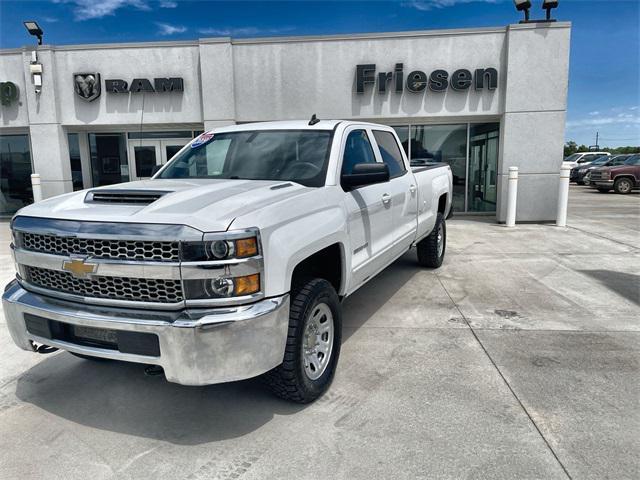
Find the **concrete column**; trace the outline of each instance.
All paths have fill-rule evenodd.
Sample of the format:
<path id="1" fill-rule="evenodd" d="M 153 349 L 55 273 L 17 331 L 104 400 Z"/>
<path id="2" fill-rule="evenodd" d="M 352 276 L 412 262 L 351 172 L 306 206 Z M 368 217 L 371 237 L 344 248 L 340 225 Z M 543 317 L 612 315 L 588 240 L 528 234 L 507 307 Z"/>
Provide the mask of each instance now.
<path id="1" fill-rule="evenodd" d="M 44 199 L 57 195 L 73 191 L 67 134 L 59 124 L 33 124 L 29 126 L 33 171 L 41 176 L 42 191 Z"/>
<path id="2" fill-rule="evenodd" d="M 200 62 L 200 77 L 202 93 L 202 104 L 203 118 L 206 131 L 219 126 L 235 124 L 236 114 L 234 91 L 234 73 L 232 45 L 229 38 L 201 40 L 199 48 Z"/>
<path id="3" fill-rule="evenodd" d="M 31 81 L 30 65 L 32 56 L 30 51 L 23 53 L 23 64 L 25 75 L 25 97 L 27 101 L 33 172 L 40 175 L 42 188 L 42 194 L 44 199 L 73 190 L 67 135 L 60 123 L 56 89 L 54 80 L 56 75 L 55 58 L 52 50 L 47 46 L 42 46 L 37 49 L 38 62 L 43 66 L 41 93 L 36 94 Z"/>
<path id="4" fill-rule="evenodd" d="M 567 92 L 570 30 L 570 23 L 560 22 L 552 24 L 535 24 L 509 25 L 507 32 L 507 49 L 505 57 L 506 84 L 504 94 L 504 115 L 501 123 L 500 154 L 500 166 L 498 174 L 498 204 L 497 219 L 501 222 L 506 221 L 507 207 L 508 167 L 513 166 L 519 167 L 518 196 L 523 200 L 517 204 L 517 221 L 555 221 L 557 212 L 559 170 L 562 163 Z"/>

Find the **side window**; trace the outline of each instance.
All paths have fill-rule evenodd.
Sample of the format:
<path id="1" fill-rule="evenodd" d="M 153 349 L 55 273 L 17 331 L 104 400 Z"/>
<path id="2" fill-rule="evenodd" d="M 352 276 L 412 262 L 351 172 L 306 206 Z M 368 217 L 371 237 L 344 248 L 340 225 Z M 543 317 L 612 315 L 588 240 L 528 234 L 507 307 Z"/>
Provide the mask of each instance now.
<path id="1" fill-rule="evenodd" d="M 383 131 L 374 130 L 373 133 L 377 143 L 384 163 L 388 165 L 390 176 L 392 178 L 403 175 L 406 171 L 400 149 L 392 133 Z"/>
<path id="2" fill-rule="evenodd" d="M 352 172 L 353 166 L 359 163 L 375 163 L 376 161 L 370 142 L 367 135 L 366 131 L 362 130 L 355 130 L 350 132 L 347 138 L 343 155 L 342 174 L 349 174 Z"/>

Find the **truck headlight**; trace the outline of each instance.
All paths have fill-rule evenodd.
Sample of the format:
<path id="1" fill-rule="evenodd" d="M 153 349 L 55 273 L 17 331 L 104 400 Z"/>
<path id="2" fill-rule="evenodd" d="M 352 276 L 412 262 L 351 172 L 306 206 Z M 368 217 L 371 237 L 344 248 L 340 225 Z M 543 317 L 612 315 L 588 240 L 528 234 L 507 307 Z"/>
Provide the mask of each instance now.
<path id="1" fill-rule="evenodd" d="M 260 274 L 257 273 L 249 275 L 236 277 L 227 277 L 223 276 L 212 278 L 185 280 L 184 285 L 187 300 L 231 298 L 245 296 L 254 294 L 260 292 Z"/>
<path id="2" fill-rule="evenodd" d="M 181 245 L 182 249 L 182 260 L 187 262 L 200 261 L 211 261 L 253 257 L 259 255 L 259 245 L 257 236 L 248 236 L 244 238 L 230 239 L 219 238 L 209 240 L 207 237 L 211 235 L 205 234 L 204 241 L 200 242 L 185 242 Z"/>

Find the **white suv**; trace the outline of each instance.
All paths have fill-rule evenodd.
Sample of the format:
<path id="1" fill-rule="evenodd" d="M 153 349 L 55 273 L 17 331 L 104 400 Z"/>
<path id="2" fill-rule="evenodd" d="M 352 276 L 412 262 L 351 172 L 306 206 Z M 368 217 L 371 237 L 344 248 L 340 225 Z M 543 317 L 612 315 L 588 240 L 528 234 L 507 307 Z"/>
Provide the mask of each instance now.
<path id="1" fill-rule="evenodd" d="M 567 165 L 572 168 L 580 164 L 581 165 L 589 163 L 602 156 L 608 156 L 611 154 L 607 152 L 594 152 L 591 151 L 587 152 L 581 152 L 575 153 L 565 158 L 564 157 L 563 166 Z"/>

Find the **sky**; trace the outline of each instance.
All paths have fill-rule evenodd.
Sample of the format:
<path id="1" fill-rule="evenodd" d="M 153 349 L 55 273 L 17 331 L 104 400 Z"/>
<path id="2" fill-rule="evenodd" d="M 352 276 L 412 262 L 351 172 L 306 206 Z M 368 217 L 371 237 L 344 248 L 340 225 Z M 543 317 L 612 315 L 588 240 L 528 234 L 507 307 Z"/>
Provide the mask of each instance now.
<path id="1" fill-rule="evenodd" d="M 220 36 L 249 37 L 333 34 L 499 26 L 515 23 L 522 17 L 510 0 L 399 0 L 314 2 L 310 1 L 282 2 L 147 0 L 90 0 L 14 1 L 0 0 L 0 48 L 14 48 L 34 43 L 22 24 L 23 20 L 37 20 L 45 33 L 44 43 L 53 45 L 191 39 Z M 600 146 L 640 145 L 640 0 L 560 0 L 553 17 L 572 22 L 569 92 L 565 139 L 592 146 L 599 131 Z M 532 17 L 542 17 L 541 0 L 532 0 Z"/>

